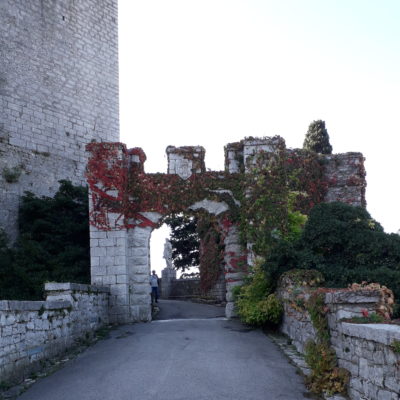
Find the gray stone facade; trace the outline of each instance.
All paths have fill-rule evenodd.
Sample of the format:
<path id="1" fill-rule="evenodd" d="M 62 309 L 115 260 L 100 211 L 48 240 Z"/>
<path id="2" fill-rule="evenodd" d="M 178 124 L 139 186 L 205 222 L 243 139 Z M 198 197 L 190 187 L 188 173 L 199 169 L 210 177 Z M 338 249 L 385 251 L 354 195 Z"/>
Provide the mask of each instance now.
<path id="1" fill-rule="evenodd" d="M 40 368 L 40 361 L 62 354 L 78 340 L 92 334 L 97 329 L 108 323 L 109 295 L 110 289 L 81 284 L 63 283 L 46 283 L 45 288 L 47 295 L 46 301 L 0 301 L 0 381 L 18 381 L 22 378 L 26 378 L 32 372 Z"/>
<path id="2" fill-rule="evenodd" d="M 84 146 L 92 140 L 103 141 L 119 141 L 117 0 L 64 0 L 60 1 L 46 0 L 41 1 L 3 0 L 0 4 L 0 227 L 5 227 L 13 240 L 16 236 L 16 220 L 20 196 L 27 190 L 39 195 L 53 195 L 58 188 L 58 180 L 67 178 L 76 184 L 85 184 L 84 171 L 87 159 Z"/>

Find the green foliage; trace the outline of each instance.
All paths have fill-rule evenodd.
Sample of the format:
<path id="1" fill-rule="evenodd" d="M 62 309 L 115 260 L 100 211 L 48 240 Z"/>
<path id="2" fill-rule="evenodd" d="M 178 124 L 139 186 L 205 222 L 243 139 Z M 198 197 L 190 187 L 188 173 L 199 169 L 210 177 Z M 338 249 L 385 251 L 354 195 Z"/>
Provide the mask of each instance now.
<path id="1" fill-rule="evenodd" d="M 393 343 L 392 341 L 391 346 L 394 352 L 396 353 L 400 353 L 400 341 L 398 340 L 393 340 Z"/>
<path id="2" fill-rule="evenodd" d="M 171 229 L 171 235 L 170 240 L 172 247 L 172 256 L 174 268 L 183 272 L 192 267 L 197 267 L 199 264 L 199 250 L 200 240 L 197 231 L 197 219 L 192 216 L 190 216 L 183 214 L 173 214 L 165 219 L 164 221 Z"/>
<path id="3" fill-rule="evenodd" d="M 351 206 L 341 203 L 331 203 L 329 204 L 321 204 L 314 207 L 304 228 L 303 234 L 299 243 L 300 247 L 300 261 L 303 266 L 319 270 L 325 277 L 328 286 L 339 287 L 345 287 L 350 283 L 363 281 L 378 282 L 391 288 L 395 293 L 395 297 L 400 297 L 400 235 L 386 234 L 379 223 L 372 219 L 368 212 L 364 208 Z"/>
<path id="4" fill-rule="evenodd" d="M 328 132 L 325 126 L 325 122 L 321 120 L 317 120 L 312 122 L 309 126 L 303 145 L 304 149 L 318 153 L 325 154 L 332 154 L 332 146 L 330 145 Z"/>
<path id="5" fill-rule="evenodd" d="M 22 172 L 22 170 L 21 166 L 16 166 L 11 168 L 5 167 L 3 168 L 2 175 L 5 180 L 9 183 L 13 183 L 18 182 Z"/>
<path id="6" fill-rule="evenodd" d="M 291 242 L 282 241 L 272 249 L 270 255 L 263 266 L 266 273 L 275 282 L 283 272 L 293 268 L 310 269 L 315 269 L 321 272 L 325 278 L 327 287 L 344 287 L 355 282 L 378 282 L 394 290 L 395 298 L 400 298 L 400 235 L 386 234 L 379 223 L 372 219 L 368 212 L 363 207 L 356 207 L 341 203 L 323 203 L 315 206 L 311 211 L 300 238 Z"/>
<path id="7" fill-rule="evenodd" d="M 337 367 L 337 363 L 336 356 L 334 351 L 327 342 L 317 343 L 310 341 L 306 344 L 305 353 L 305 360 L 312 370 L 311 374 L 307 378 L 307 382 L 311 391 L 315 393 L 323 393 L 330 396 L 336 393 L 345 393 L 347 384 L 349 380 L 349 373 L 345 369 Z"/>
<path id="8" fill-rule="evenodd" d="M 328 322 L 326 316 L 325 294 L 322 290 L 318 290 L 312 294 L 309 299 L 306 306 L 308 312 L 309 312 L 311 320 L 315 329 L 317 334 L 317 338 L 319 342 L 329 342 L 330 334 Z"/>
<path id="9" fill-rule="evenodd" d="M 206 292 L 212 288 L 220 276 L 225 266 L 224 259 L 224 252 L 225 248 L 217 219 L 213 216 L 204 213 L 198 216 L 198 224 L 197 231 L 201 240 L 200 245 L 200 283 L 202 290 Z"/>
<path id="10" fill-rule="evenodd" d="M 248 283 L 236 290 L 236 304 L 239 316 L 244 323 L 255 326 L 263 326 L 268 323 L 277 325 L 280 321 L 283 313 L 283 307 L 281 303 L 274 294 L 271 294 L 270 287 L 263 272 L 260 267 L 255 267 L 254 273 L 249 279 Z"/>
<path id="11" fill-rule="evenodd" d="M 253 250 L 258 256 L 268 257 L 274 247 L 279 246 L 281 241 L 294 241 L 299 235 L 307 217 L 294 208 L 300 192 L 291 190 L 291 185 L 297 188 L 298 180 L 298 170 L 289 168 L 288 156 L 284 148 L 278 148 L 275 154 L 263 153 L 257 154 L 254 164 L 246 176 L 248 191 L 241 212 L 241 233 L 243 241 L 253 244 Z"/>
<path id="12" fill-rule="evenodd" d="M 5 299 L 12 298 L 6 295 L 11 292 L 14 285 L 19 284 L 16 281 L 15 271 L 13 267 L 14 254 L 12 250 L 8 246 L 8 242 L 6 236 L 4 232 L 0 230 L 0 299 Z"/>
<path id="13" fill-rule="evenodd" d="M 363 324 L 374 323 L 383 323 L 387 320 L 381 315 L 376 313 L 371 313 L 370 315 L 361 317 L 357 317 L 357 316 L 347 319 L 346 318 L 346 322 L 357 323 Z"/>
<path id="14" fill-rule="evenodd" d="M 5 256 L 0 258 L 0 298 L 7 299 L 42 299 L 44 282 L 48 281 L 90 283 L 90 257 L 87 188 L 74 186 L 69 182 L 60 180 L 60 187 L 54 198 L 45 197 L 39 198 L 28 192 L 23 198 L 19 213 L 19 220 L 20 236 L 14 249 L 8 249 L 4 242 L 4 237 L 0 242 L 0 254 Z"/>
<path id="15" fill-rule="evenodd" d="M 316 393 L 324 393 L 328 395 L 332 395 L 336 393 L 344 393 L 349 379 L 349 373 L 344 369 L 338 368 L 336 356 L 334 349 L 330 346 L 330 334 L 328 322 L 326 314 L 328 310 L 325 304 L 325 291 L 322 289 L 317 289 L 310 297 L 306 304 L 306 308 L 309 314 L 316 333 L 316 341 L 311 340 L 306 344 L 305 353 L 305 359 L 312 371 L 307 380 L 310 390 Z"/>

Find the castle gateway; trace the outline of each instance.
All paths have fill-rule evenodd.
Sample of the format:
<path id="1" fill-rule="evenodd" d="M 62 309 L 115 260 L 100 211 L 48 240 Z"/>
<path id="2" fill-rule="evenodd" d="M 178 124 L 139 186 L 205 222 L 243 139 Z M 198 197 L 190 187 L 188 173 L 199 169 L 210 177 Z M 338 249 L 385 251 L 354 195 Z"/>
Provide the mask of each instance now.
<path id="1" fill-rule="evenodd" d="M 87 146 L 89 157 L 87 172 L 90 202 L 91 272 L 92 284 L 111 287 L 110 321 L 122 323 L 151 320 L 151 300 L 149 294 L 150 254 L 149 244 L 152 231 L 162 223 L 163 217 L 179 212 L 204 213 L 213 216 L 217 222 L 224 247 L 223 263 L 226 291 L 226 316 L 231 317 L 234 312 L 232 288 L 242 282 L 252 258 L 251 243 L 243 243 L 239 236 L 239 224 L 243 209 L 243 200 L 251 194 L 252 186 L 248 179 L 251 174 L 256 174 L 260 166 L 268 166 L 282 159 L 287 170 L 295 168 L 301 182 L 302 206 L 306 212 L 317 202 L 341 201 L 354 205 L 365 205 L 365 174 L 363 156 L 359 153 L 351 153 L 332 155 L 311 154 L 303 151 L 286 149 L 284 140 L 278 136 L 270 138 L 249 138 L 237 143 L 228 144 L 225 148 L 225 171 L 206 171 L 204 160 L 205 150 L 201 147 L 168 147 L 166 151 L 168 156 L 168 173 L 145 174 L 144 167 L 146 156 L 141 148 L 128 149 L 122 143 L 92 143 Z M 316 168 L 321 172 L 317 179 Z"/>

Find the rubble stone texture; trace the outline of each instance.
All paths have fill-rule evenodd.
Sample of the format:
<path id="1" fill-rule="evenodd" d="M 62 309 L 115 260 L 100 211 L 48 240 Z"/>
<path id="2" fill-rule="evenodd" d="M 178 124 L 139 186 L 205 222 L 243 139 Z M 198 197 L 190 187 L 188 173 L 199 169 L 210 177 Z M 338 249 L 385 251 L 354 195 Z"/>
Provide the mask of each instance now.
<path id="1" fill-rule="evenodd" d="M 52 196 L 58 189 L 60 179 L 69 179 L 75 184 L 85 184 L 84 174 L 87 158 L 84 146 L 92 140 L 103 141 L 115 141 L 119 140 L 117 12 L 117 0 L 43 1 L 5 0 L 0 3 L 0 227 L 5 227 L 12 240 L 18 235 L 16 222 L 20 196 L 27 190 L 37 195 Z M 6 170 L 16 173 L 12 180 Z"/>

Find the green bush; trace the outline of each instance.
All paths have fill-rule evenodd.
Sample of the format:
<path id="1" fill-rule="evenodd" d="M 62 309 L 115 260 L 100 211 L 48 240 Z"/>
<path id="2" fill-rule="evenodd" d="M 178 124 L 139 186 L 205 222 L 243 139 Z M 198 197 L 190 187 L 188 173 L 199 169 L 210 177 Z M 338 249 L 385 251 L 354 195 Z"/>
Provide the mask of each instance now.
<path id="1" fill-rule="evenodd" d="M 273 293 L 271 293 L 271 287 L 267 281 L 264 273 L 261 268 L 256 267 L 254 273 L 249 279 L 248 283 L 242 286 L 236 295 L 237 296 L 236 305 L 239 317 L 246 324 L 254 326 L 263 326 L 269 323 L 272 324 L 278 324 L 281 319 L 283 311 L 283 306 Z"/>
<path id="2" fill-rule="evenodd" d="M 9 250 L 3 236 L 0 236 L 0 299 L 16 299 L 20 300 L 42 299 L 44 282 L 48 281 L 90 283 L 90 256 L 87 188 L 74 186 L 69 182 L 60 180 L 60 187 L 54 198 L 45 197 L 39 198 L 28 192 L 23 198 L 19 213 L 19 223 L 20 235 L 15 247 Z"/>
<path id="3" fill-rule="evenodd" d="M 371 218 L 370 214 L 363 208 L 340 203 L 323 203 L 315 206 L 311 211 L 302 233 L 300 239 L 290 243 L 282 242 L 275 246 L 263 267 L 273 283 L 284 272 L 292 268 L 315 269 L 321 272 L 325 278 L 327 287 L 347 287 L 348 284 L 365 281 L 370 282 L 377 282 L 388 287 L 394 291 L 396 298 L 400 298 L 400 236 L 395 234 L 386 234 L 380 224 Z"/>

